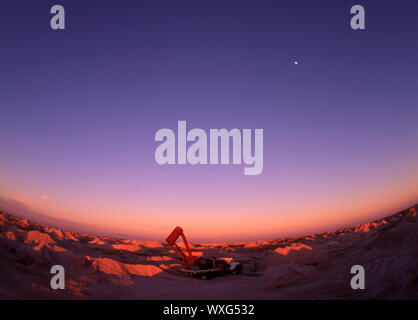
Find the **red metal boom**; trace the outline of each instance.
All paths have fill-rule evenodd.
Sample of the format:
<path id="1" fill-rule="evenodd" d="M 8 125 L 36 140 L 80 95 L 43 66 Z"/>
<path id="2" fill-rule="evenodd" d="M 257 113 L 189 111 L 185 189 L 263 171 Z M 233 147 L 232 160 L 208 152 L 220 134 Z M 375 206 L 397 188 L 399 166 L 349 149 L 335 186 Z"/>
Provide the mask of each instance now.
<path id="1" fill-rule="evenodd" d="M 193 256 L 190 249 L 188 242 L 185 236 L 181 227 L 177 226 L 168 237 L 166 240 L 169 245 L 172 246 L 181 257 L 186 268 L 189 268 L 191 264 L 196 262 L 198 261 L 198 257 Z M 187 252 L 187 256 L 186 254 L 176 243 L 177 239 L 181 236 L 185 245 Z"/>

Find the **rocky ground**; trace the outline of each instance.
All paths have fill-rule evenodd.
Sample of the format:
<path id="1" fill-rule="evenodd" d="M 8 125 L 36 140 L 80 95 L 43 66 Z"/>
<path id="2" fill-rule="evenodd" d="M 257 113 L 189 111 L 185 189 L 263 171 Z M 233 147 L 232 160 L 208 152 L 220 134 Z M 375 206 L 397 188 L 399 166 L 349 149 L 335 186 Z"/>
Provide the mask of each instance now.
<path id="1" fill-rule="evenodd" d="M 192 250 L 195 256 L 229 257 L 244 264 L 244 272 L 240 275 L 230 274 L 206 280 L 185 276 L 180 271 L 182 262 L 170 246 L 164 243 L 156 241 L 128 240 L 90 235 L 53 228 L 0 212 L 0 298 L 5 299 L 162 299 L 400 299 L 418 299 L 418 226 L 416 214 L 417 205 L 404 211 L 374 222 L 321 234 L 254 242 L 230 243 L 193 243 Z M 65 267 L 66 285 L 65 290 L 52 290 L 50 286 L 50 268 L 57 264 Z M 350 270 L 353 265 L 362 265 L 365 269 L 365 290 L 352 290 L 350 284 L 351 277 Z"/>

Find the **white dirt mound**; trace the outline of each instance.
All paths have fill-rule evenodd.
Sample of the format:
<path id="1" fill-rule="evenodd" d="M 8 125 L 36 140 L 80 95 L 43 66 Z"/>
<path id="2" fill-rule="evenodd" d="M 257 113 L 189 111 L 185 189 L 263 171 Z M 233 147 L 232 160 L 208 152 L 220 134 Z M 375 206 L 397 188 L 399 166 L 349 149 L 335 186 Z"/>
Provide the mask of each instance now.
<path id="1" fill-rule="evenodd" d="M 121 278 L 131 275 L 141 276 L 146 277 L 152 277 L 162 272 L 162 269 L 154 265 L 130 264 L 125 264 L 115 260 L 108 258 L 94 258 L 87 256 L 86 259 L 92 264 L 93 268 L 99 271 L 109 275 L 113 275 Z"/>
<path id="2" fill-rule="evenodd" d="M 122 244 L 116 244 L 111 246 L 117 250 L 123 250 L 131 252 L 133 252 L 141 250 L 141 247 L 137 245 L 127 244 L 126 245 Z"/>

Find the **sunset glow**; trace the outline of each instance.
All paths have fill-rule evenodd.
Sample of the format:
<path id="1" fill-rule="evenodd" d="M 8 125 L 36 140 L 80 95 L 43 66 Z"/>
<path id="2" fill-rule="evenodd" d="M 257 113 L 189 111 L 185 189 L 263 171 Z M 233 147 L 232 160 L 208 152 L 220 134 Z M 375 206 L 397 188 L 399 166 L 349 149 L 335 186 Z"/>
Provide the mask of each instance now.
<path id="1" fill-rule="evenodd" d="M 341 23 L 321 24 L 317 21 L 328 21 L 327 11 L 310 4 L 293 19 L 297 4 L 276 5 L 273 1 L 253 9 L 252 3 L 243 3 L 239 12 L 227 4 L 220 11 L 215 3 L 204 8 L 180 5 L 163 10 L 155 5 L 141 3 L 135 11 L 100 3 L 100 14 L 92 18 L 82 2 L 67 4 L 73 22 L 62 34 L 44 32 L 44 21 L 37 19 L 44 8 L 30 3 L 20 19 L 31 22 L 31 28 L 24 28 L 16 20 L 2 20 L 15 35 L 4 38 L 0 68 L 7 76 L 2 80 L 0 142 L 0 210 L 76 231 L 162 241 L 176 225 L 181 225 L 193 241 L 237 241 L 267 239 L 326 231 L 379 218 L 418 203 L 417 58 L 416 31 L 393 12 L 372 14 L 367 22 L 375 28 L 354 35 L 344 18 Z M 245 176 L 241 165 L 160 165 L 155 162 L 155 134 L 161 127 L 176 130 L 178 121 L 187 121 L 188 128 L 264 129 L 264 160 L 262 174 Z M 386 25 L 389 13 L 398 23 Z"/>

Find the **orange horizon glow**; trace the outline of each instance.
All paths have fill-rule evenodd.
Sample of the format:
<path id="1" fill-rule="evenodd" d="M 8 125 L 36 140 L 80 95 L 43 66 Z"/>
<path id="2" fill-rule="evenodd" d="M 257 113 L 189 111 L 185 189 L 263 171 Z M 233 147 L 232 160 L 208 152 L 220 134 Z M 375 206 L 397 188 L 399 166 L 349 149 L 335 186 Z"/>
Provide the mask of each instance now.
<path id="1" fill-rule="evenodd" d="M 213 207 L 203 208 L 197 213 L 192 203 L 188 203 L 189 212 L 172 210 L 168 213 L 161 214 L 158 208 L 148 208 L 147 215 L 142 212 L 130 214 L 124 213 L 126 217 L 121 219 L 122 214 L 112 207 L 104 208 L 94 211 L 91 207 L 79 208 L 75 205 L 64 207 L 59 207 L 52 196 L 42 195 L 38 197 L 18 197 L 17 194 L 2 196 L 14 201 L 36 213 L 43 215 L 42 223 L 58 228 L 56 219 L 64 221 L 66 229 L 73 231 L 80 231 L 80 225 L 84 225 L 81 232 L 104 236 L 122 236 L 139 239 L 164 241 L 166 237 L 173 228 L 178 225 L 182 226 L 191 241 L 221 242 L 226 241 L 233 242 L 263 240 L 331 231 L 339 228 L 351 226 L 375 220 L 405 209 L 417 203 L 416 191 L 418 186 L 412 178 L 409 184 L 404 184 L 404 189 L 391 190 L 389 189 L 363 195 L 351 200 L 334 198 L 326 203 L 321 201 L 311 202 L 309 206 L 297 205 L 286 207 L 272 204 L 268 207 L 264 205 L 257 208 L 240 208 L 235 204 L 227 204 L 223 210 L 219 210 L 214 214 Z M 38 223 L 36 216 L 32 216 L 34 221 Z M 27 214 L 27 218 L 31 218 L 31 214 Z M 19 216 L 19 212 L 13 212 Z"/>

